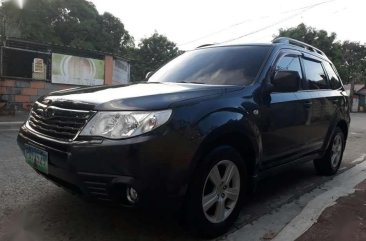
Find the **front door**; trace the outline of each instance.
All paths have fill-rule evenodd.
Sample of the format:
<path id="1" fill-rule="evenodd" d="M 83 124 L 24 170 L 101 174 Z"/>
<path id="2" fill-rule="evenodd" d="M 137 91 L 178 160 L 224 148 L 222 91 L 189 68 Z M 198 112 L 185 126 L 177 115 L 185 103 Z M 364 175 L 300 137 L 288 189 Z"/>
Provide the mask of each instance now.
<path id="1" fill-rule="evenodd" d="M 304 108 L 304 104 L 303 100 L 300 100 L 297 95 L 298 91 L 288 92 L 283 93 L 279 92 L 274 92 L 270 93 L 270 102 L 268 106 L 264 108 L 264 113 L 263 117 L 264 123 L 262 131 L 262 145 L 263 149 L 262 168 L 265 169 L 285 162 L 288 158 L 296 153 L 303 146 L 305 139 L 303 135 L 303 127 L 308 119 L 308 112 Z M 281 70 L 297 71 L 301 79 L 303 79 L 302 69 L 300 59 L 300 52 L 294 51 L 293 51 L 280 54 L 276 62 L 274 72 Z"/>

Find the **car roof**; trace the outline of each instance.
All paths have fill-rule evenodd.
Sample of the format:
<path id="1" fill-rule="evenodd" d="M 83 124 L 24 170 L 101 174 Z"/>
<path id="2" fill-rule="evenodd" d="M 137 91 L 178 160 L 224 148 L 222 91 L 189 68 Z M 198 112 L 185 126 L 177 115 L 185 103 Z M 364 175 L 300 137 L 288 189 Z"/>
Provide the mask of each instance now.
<path id="1" fill-rule="evenodd" d="M 330 62 L 329 58 L 326 56 L 324 52 L 317 48 L 313 46 L 297 40 L 285 37 L 278 37 L 280 38 L 276 38 L 271 42 L 273 43 L 236 43 L 214 44 L 205 44 L 197 47 L 196 49 L 205 48 L 223 47 L 236 46 L 266 46 L 278 48 L 280 49 L 287 48 L 293 49 L 307 54 L 315 56 L 324 60 Z"/>

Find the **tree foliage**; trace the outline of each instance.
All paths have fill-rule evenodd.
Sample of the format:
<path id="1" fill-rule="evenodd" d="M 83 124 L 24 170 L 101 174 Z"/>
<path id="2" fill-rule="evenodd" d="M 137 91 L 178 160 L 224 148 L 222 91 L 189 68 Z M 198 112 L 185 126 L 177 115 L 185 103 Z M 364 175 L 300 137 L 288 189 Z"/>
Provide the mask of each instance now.
<path id="1" fill-rule="evenodd" d="M 146 72 L 155 70 L 167 62 L 181 53 L 173 42 L 169 41 L 165 36 L 155 33 L 150 37 L 142 39 L 137 49 L 135 48 L 134 39 L 128 32 L 121 21 L 116 17 L 109 13 L 99 14 L 93 3 L 85 0 L 27 0 L 22 10 L 11 3 L 4 4 L 0 9 L 7 19 L 6 26 L 6 36 L 11 37 L 15 37 L 38 42 L 57 44 L 85 49 L 89 49 L 115 53 L 131 59 L 132 71 L 130 79 L 140 81 L 144 79 Z"/>
<path id="2" fill-rule="evenodd" d="M 280 29 L 278 36 L 289 37 L 308 43 L 322 50 L 333 62 L 345 83 L 349 83 L 353 77 L 357 83 L 366 83 L 365 70 L 366 72 L 366 46 L 357 42 L 343 41 L 345 42 L 336 41 L 337 34 L 333 32 L 329 34 L 326 30 L 319 30 L 309 27 L 302 23 L 296 27 L 285 29 Z"/>
<path id="3" fill-rule="evenodd" d="M 132 54 L 133 58 L 136 62 L 132 69 L 132 80 L 143 80 L 147 72 L 156 70 L 170 60 L 183 53 L 177 48 L 176 44 L 170 41 L 166 37 L 155 32 L 152 36 L 142 39 L 138 46 L 139 48 L 134 50 Z"/>
<path id="4" fill-rule="evenodd" d="M 366 85 L 366 47 L 365 45 L 361 45 L 357 42 L 344 41 L 342 45 L 342 60 L 344 61 L 344 65 L 342 65 L 340 69 L 341 69 L 343 76 L 347 76 L 349 81 L 353 78 L 354 79 L 356 83 L 365 83 Z"/>
<path id="5" fill-rule="evenodd" d="M 4 4 L 0 9 L 0 13 L 6 17 L 6 36 L 16 37 L 33 41 L 65 45 L 79 48 L 96 50 L 118 54 L 131 59 L 131 80 L 140 81 L 144 79 L 147 72 L 156 70 L 168 61 L 182 53 L 175 44 L 166 37 L 155 32 L 152 36 L 142 39 L 136 49 L 134 39 L 125 28 L 122 22 L 116 17 L 109 13 L 99 14 L 93 3 L 85 0 L 27 0 L 22 10 L 11 3 Z M 366 46 L 356 42 L 346 41 L 342 42 L 336 40 L 336 33 L 330 33 L 301 24 L 296 27 L 285 29 L 280 29 L 278 36 L 290 37 L 313 45 L 325 52 L 335 65 L 345 83 L 349 82 L 352 78 L 359 82 L 366 82 L 365 72 L 366 68 Z"/>
<path id="6" fill-rule="evenodd" d="M 13 3 L 3 4 L 2 11 L 6 19 L 6 36 L 17 37 L 34 41 L 65 45 L 74 47 L 118 53 L 124 51 L 125 49 L 134 45 L 134 41 L 120 20 L 109 13 L 99 14 L 93 3 L 83 0 L 26 0 L 23 9 L 19 9 Z"/>

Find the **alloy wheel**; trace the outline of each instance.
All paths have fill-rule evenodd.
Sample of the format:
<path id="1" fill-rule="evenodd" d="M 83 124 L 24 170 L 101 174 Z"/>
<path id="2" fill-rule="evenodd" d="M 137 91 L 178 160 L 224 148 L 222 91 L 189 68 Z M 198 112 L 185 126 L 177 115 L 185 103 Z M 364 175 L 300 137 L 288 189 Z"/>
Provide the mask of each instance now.
<path id="1" fill-rule="evenodd" d="M 343 143 L 341 135 L 337 134 L 334 138 L 332 145 L 331 162 L 331 164 L 333 168 L 337 168 L 341 159 L 342 151 L 343 147 Z"/>
<path id="2" fill-rule="evenodd" d="M 222 160 L 213 166 L 206 179 L 202 195 L 202 205 L 203 211 L 207 219 L 212 223 L 219 223 L 225 221 L 230 215 L 236 206 L 239 198 L 240 190 L 240 174 L 238 168 L 235 163 L 229 160 Z"/>

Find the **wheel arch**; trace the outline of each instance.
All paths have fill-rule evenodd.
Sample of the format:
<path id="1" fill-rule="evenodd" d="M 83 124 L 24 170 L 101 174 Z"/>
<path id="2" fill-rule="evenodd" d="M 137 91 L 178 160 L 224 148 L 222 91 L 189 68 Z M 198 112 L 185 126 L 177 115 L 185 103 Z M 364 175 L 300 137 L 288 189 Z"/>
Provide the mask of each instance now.
<path id="1" fill-rule="evenodd" d="M 337 127 L 340 128 L 344 135 L 345 140 L 345 144 L 348 136 L 348 125 L 346 120 L 342 119 L 337 119 L 339 120 L 334 121 L 332 125 L 329 128 L 326 139 L 325 138 L 324 144 L 321 150 L 321 156 L 324 156 L 327 150 L 331 144 L 331 141 L 334 134 L 335 130 Z"/>
<path id="2" fill-rule="evenodd" d="M 348 136 L 348 126 L 345 120 L 342 120 L 338 121 L 338 122 L 336 126 L 340 128 L 342 131 L 344 135 L 345 139 L 346 140 Z"/>
<path id="3" fill-rule="evenodd" d="M 192 173 L 194 173 L 197 168 L 206 154 L 211 150 L 217 147 L 226 145 L 232 147 L 238 151 L 242 158 L 246 166 L 248 173 L 249 182 L 250 185 L 254 184 L 254 181 L 257 174 L 257 168 L 259 152 L 258 148 L 252 138 L 246 134 L 242 132 L 238 131 L 234 131 L 217 134 L 218 133 L 213 133 L 209 135 L 203 140 L 196 153 L 195 158 L 194 166 L 192 168 L 194 169 Z"/>

